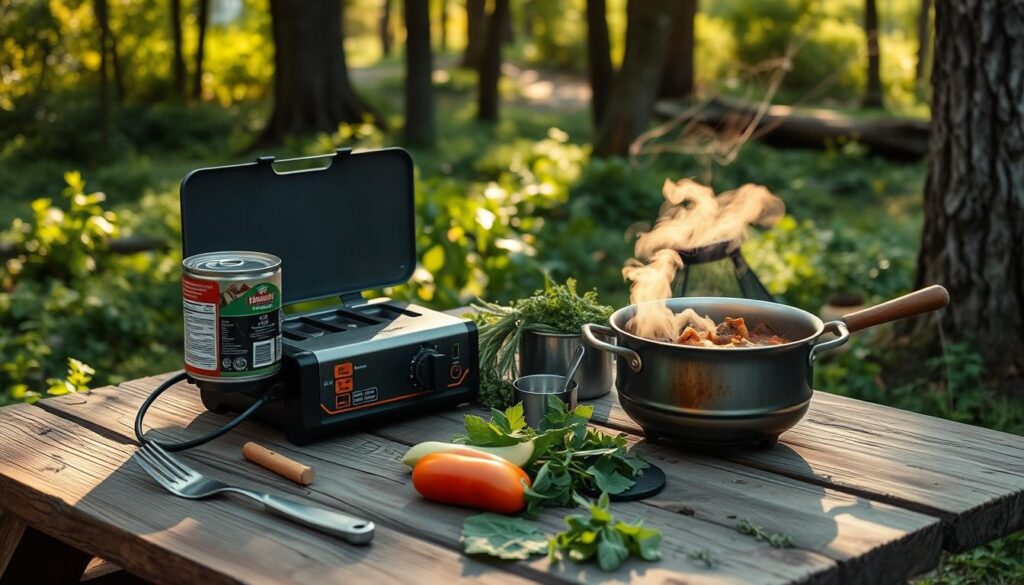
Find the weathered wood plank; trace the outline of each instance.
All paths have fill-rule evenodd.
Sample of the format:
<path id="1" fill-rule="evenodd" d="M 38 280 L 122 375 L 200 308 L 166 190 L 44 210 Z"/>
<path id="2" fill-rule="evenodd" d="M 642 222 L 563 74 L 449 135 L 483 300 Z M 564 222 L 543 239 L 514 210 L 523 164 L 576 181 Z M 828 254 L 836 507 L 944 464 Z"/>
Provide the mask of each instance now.
<path id="1" fill-rule="evenodd" d="M 288 445 L 281 434 L 257 424 L 244 424 L 227 436 L 212 444 L 195 449 L 185 456 L 199 467 L 208 466 L 222 476 L 243 477 L 257 485 L 302 495 L 331 506 L 343 501 L 374 521 L 420 538 L 457 549 L 462 520 L 474 512 L 430 503 L 418 497 L 411 487 L 408 471 L 399 460 L 406 446 L 373 434 L 353 433 L 299 448 Z M 814 552 L 800 549 L 776 550 L 723 526 L 663 509 L 636 503 L 616 505 L 617 513 L 627 520 L 640 518 L 664 531 L 663 560 L 654 564 L 632 561 L 615 573 L 603 574 L 593 566 L 563 563 L 551 569 L 545 559 L 502 566 L 506 570 L 530 571 L 524 575 L 539 578 L 555 578 L 588 583 L 607 580 L 661 583 L 681 581 L 700 583 L 746 582 L 838 582 L 836 563 Z M 131 437 L 134 413 L 145 394 L 157 383 L 152 378 L 84 395 L 70 396 L 44 401 L 43 408 Z M 204 411 L 193 389 L 174 388 L 156 403 L 150 415 L 154 427 L 170 436 L 181 436 L 178 430 L 186 425 L 188 434 L 202 433 L 224 422 L 227 417 Z M 253 439 L 317 468 L 318 480 L 308 489 L 296 486 L 244 461 L 239 452 L 242 443 Z M 688 558 L 688 553 L 698 548 L 706 548 L 723 563 L 710 571 Z M 561 528 L 564 511 L 554 510 L 541 516 L 541 523 L 550 533 Z"/>
<path id="2" fill-rule="evenodd" d="M 72 422 L 27 404 L 0 409 L 0 492 L 5 506 L 15 505 L 19 517 L 76 548 L 110 560 L 140 576 L 158 583 L 263 583 L 286 582 L 408 583 L 411 575 L 425 582 L 522 582 L 516 575 L 493 573 L 491 566 L 381 526 L 372 545 L 358 548 L 283 521 L 237 501 L 222 499 L 197 502 L 170 496 L 129 459 L 135 447 L 97 435 Z M 358 511 L 341 502 L 337 507 Z"/>
<path id="3" fill-rule="evenodd" d="M 955 552 L 969 549 L 1024 527 L 1024 437 L 1007 434 L 816 391 L 809 413 L 801 423 L 782 436 L 778 446 L 770 450 L 753 450 L 721 454 L 734 462 L 939 517 L 944 522 L 944 547 Z M 626 432 L 641 433 L 640 427 L 621 410 L 614 393 L 595 401 L 595 420 Z"/>
<path id="4" fill-rule="evenodd" d="M 632 436 L 633 448 L 665 471 L 668 479 L 665 491 L 643 503 L 734 529 L 742 517 L 772 532 L 782 532 L 791 535 L 796 546 L 828 557 L 838 562 L 841 583 L 901 583 L 936 566 L 941 552 L 941 531 L 938 519 L 719 459 L 646 443 Z M 430 440 L 445 440 L 463 430 L 462 413 L 454 412 L 400 422 L 374 431 L 379 435 L 407 444 Z"/>

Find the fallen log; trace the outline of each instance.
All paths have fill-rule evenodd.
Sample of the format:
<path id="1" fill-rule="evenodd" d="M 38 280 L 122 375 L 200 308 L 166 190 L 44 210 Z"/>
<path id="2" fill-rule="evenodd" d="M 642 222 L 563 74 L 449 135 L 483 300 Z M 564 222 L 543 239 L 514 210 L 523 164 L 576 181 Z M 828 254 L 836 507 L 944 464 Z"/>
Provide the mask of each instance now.
<path id="1" fill-rule="evenodd" d="M 681 124 L 694 123 L 713 129 L 717 132 L 734 135 L 756 121 L 756 127 L 752 137 L 775 146 L 805 148 L 824 148 L 853 140 L 865 145 L 871 152 L 893 159 L 904 160 L 916 160 L 926 155 L 929 147 L 929 121 L 919 119 L 887 117 L 873 118 L 857 118 L 826 109 L 796 109 L 789 106 L 773 105 L 758 119 L 758 106 L 749 102 L 719 98 L 715 98 L 697 107 L 678 100 L 660 100 L 655 105 L 655 115 L 667 119 L 677 119 Z"/>
<path id="2" fill-rule="evenodd" d="M 164 239 L 141 235 L 134 235 L 109 240 L 108 245 L 109 251 L 116 254 L 125 255 L 146 251 L 161 250 L 170 246 Z M 9 258 L 16 255 L 18 251 L 17 247 L 9 243 L 0 243 L 0 258 Z"/>

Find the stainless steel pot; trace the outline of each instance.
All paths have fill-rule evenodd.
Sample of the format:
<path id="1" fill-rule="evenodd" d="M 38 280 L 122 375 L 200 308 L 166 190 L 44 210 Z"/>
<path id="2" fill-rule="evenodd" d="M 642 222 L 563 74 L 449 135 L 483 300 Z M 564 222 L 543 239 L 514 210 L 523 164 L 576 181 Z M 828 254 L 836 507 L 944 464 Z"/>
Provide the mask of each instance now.
<path id="1" fill-rule="evenodd" d="M 774 444 L 780 434 L 795 425 L 804 416 L 812 397 L 813 363 L 819 353 L 846 343 L 851 332 L 944 307 L 948 302 L 948 293 L 940 286 L 932 286 L 877 306 L 864 309 L 828 323 L 803 310 L 780 304 L 745 299 L 698 297 L 662 300 L 674 313 L 690 308 L 719 322 L 726 317 L 742 317 L 752 325 L 764 321 L 791 342 L 776 346 L 720 348 L 686 346 L 637 337 L 628 331 L 627 324 L 636 313 L 636 304 L 617 310 L 609 319 L 611 327 L 584 325 L 583 336 L 590 346 L 616 355 L 616 384 L 622 409 L 642 427 L 649 442 L 664 436 L 688 443 L 715 445 L 755 443 Z M 597 335 L 617 337 L 619 344 L 603 342 Z M 818 339 L 827 331 L 837 335 L 827 340 Z"/>
<path id="2" fill-rule="evenodd" d="M 578 347 L 584 343 L 581 334 L 550 334 L 527 331 L 520 337 L 519 350 L 519 375 L 549 374 L 564 375 L 567 371 Z M 578 369 L 573 378 L 578 384 L 578 399 L 583 400 L 593 399 L 605 395 L 612 389 L 613 383 L 614 362 L 612 356 L 605 352 L 592 350 L 586 352 Z M 613 337 L 602 337 L 604 341 L 613 341 Z"/>

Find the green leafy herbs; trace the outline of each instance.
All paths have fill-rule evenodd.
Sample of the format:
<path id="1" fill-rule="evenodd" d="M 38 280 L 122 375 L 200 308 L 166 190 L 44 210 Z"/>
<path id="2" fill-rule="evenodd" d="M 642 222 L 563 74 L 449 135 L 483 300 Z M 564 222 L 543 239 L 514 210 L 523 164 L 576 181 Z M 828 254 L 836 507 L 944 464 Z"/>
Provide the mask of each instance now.
<path id="1" fill-rule="evenodd" d="M 632 555 L 647 561 L 655 561 L 660 559 L 661 532 L 656 529 L 644 527 L 641 519 L 632 524 L 615 520 L 611 514 L 608 494 L 604 494 L 594 503 L 577 496 L 577 503 L 588 509 L 589 515 L 573 514 L 565 518 L 568 529 L 556 535 L 548 544 L 548 552 L 552 562 L 557 561 L 560 553 L 575 562 L 583 562 L 595 557 L 601 569 L 605 571 L 613 571 Z"/>
<path id="2" fill-rule="evenodd" d="M 741 533 L 752 536 L 759 541 L 766 541 L 771 546 L 775 548 L 792 548 L 794 545 L 791 536 L 783 533 L 770 533 L 763 528 L 754 524 L 745 518 L 741 518 L 735 528 Z"/>
<path id="3" fill-rule="evenodd" d="M 713 568 L 717 562 L 708 549 L 700 548 L 702 549 L 693 549 L 687 553 L 688 558 L 695 563 L 703 564 L 708 569 Z"/>
<path id="4" fill-rule="evenodd" d="M 544 506 L 572 507 L 579 493 L 621 493 L 634 485 L 636 479 L 648 465 L 645 461 L 629 453 L 625 435 L 609 435 L 587 427 L 593 412 L 593 407 L 581 405 L 571 410 L 561 401 L 554 397 L 549 397 L 549 412 L 537 431 L 526 425 L 521 402 L 503 411 L 492 409 L 490 421 L 475 415 L 465 415 L 465 434 L 453 436 L 454 442 L 483 447 L 504 446 L 526 441 L 534 441 L 534 454 L 526 469 L 532 480 L 532 485 L 526 489 L 527 508 L 526 515 L 533 518 Z"/>
<path id="5" fill-rule="evenodd" d="M 517 376 L 516 352 L 522 335 L 526 332 L 557 334 L 578 334 L 585 323 L 605 323 L 612 312 L 612 308 L 598 303 L 596 290 L 585 292 L 582 296 L 577 293 L 575 280 L 569 278 L 564 285 L 553 285 L 547 282 L 545 290 L 535 292 L 533 296 L 515 301 L 506 306 L 481 301 L 475 308 L 477 312 L 469 315 L 479 326 L 479 353 L 482 373 L 480 399 L 488 407 L 504 407 L 508 405 L 512 396 L 505 381 Z"/>
<path id="6" fill-rule="evenodd" d="M 524 560 L 535 554 L 543 554 L 548 548 L 548 542 L 535 523 L 524 519 L 489 513 L 467 517 L 463 523 L 462 536 L 463 549 L 466 554 L 484 554 L 507 560 Z"/>

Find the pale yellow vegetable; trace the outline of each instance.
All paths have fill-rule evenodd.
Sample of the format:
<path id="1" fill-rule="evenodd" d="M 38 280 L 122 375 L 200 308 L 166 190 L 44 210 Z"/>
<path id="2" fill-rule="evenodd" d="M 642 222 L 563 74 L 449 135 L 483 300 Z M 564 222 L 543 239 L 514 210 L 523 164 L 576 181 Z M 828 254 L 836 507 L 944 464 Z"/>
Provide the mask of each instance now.
<path id="1" fill-rule="evenodd" d="M 521 467 L 528 463 L 533 453 L 533 442 L 529 441 L 505 447 L 476 447 L 459 444 L 434 441 L 429 441 L 415 445 L 409 449 L 402 459 L 402 463 L 413 468 L 419 460 L 433 453 L 442 453 L 462 451 L 476 451 L 498 456 L 509 461 L 514 464 Z"/>

